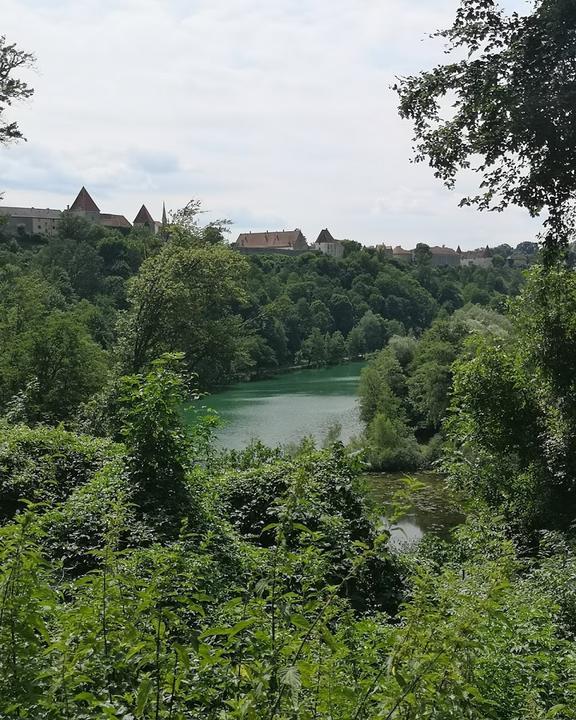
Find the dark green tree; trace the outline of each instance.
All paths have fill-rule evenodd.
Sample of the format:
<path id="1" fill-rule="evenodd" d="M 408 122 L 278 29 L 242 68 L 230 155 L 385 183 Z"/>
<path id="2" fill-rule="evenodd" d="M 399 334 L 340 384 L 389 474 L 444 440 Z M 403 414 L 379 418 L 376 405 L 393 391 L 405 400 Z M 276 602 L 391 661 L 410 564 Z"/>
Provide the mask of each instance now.
<path id="1" fill-rule="evenodd" d="M 8 121 L 3 117 L 6 110 L 13 102 L 31 97 L 34 91 L 26 82 L 18 78 L 15 74 L 22 68 L 30 67 L 34 62 L 34 56 L 18 49 L 16 45 L 7 43 L 5 35 L 0 35 L 0 145 L 24 138 L 16 121 Z"/>
<path id="2" fill-rule="evenodd" d="M 551 251 L 565 246 L 572 236 L 576 177 L 573 170 L 576 164 L 576 107 L 574 101 L 576 78 L 576 7 L 572 0 L 536 0 L 533 10 L 525 15 L 507 12 L 494 0 L 461 0 L 453 26 L 436 34 L 446 41 L 448 53 L 456 56 L 453 60 L 421 74 L 401 79 L 396 87 L 400 97 L 400 115 L 414 122 L 417 161 L 427 160 L 439 178 L 452 188 L 460 170 L 473 169 L 480 176 L 480 190 L 477 195 L 465 198 L 461 204 L 474 204 L 480 208 L 502 210 L 510 204 L 525 208 L 534 216 L 546 212 L 545 247 Z"/>

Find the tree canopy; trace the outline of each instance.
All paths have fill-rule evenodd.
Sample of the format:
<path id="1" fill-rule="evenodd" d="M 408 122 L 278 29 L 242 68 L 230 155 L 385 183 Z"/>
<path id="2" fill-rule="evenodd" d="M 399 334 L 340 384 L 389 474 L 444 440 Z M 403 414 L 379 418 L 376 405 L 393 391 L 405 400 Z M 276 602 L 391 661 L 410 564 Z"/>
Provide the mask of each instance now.
<path id="1" fill-rule="evenodd" d="M 34 61 L 34 56 L 21 50 L 14 44 L 8 43 L 4 35 L 0 35 L 0 145 L 24 138 L 17 122 L 7 120 L 4 116 L 6 109 L 16 101 L 28 98 L 35 92 L 27 83 L 17 76 L 17 72 L 21 69 L 32 65 Z"/>
<path id="2" fill-rule="evenodd" d="M 550 252 L 566 246 L 573 233 L 574 195 L 576 188 L 576 8 L 573 0 L 537 0 L 530 14 L 507 13 L 496 0 L 462 0 L 451 27 L 435 34 L 445 40 L 452 60 L 420 74 L 400 79 L 395 88 L 400 96 L 400 115 L 413 121 L 417 162 L 427 160 L 438 178 L 452 188 L 459 171 L 473 169 L 479 176 L 479 193 L 462 199 L 462 204 L 473 204 L 482 209 L 502 210 L 510 204 L 525 208 L 533 215 L 546 213 L 545 245 Z"/>

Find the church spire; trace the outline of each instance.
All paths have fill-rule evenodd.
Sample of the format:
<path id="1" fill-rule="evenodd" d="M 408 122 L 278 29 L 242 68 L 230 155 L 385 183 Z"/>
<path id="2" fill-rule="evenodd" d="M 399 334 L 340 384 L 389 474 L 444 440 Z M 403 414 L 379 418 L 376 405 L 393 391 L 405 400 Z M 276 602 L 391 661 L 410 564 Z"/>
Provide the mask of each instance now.
<path id="1" fill-rule="evenodd" d="M 162 221 L 162 226 L 164 227 L 168 224 L 166 211 L 165 202 L 163 202 Z"/>

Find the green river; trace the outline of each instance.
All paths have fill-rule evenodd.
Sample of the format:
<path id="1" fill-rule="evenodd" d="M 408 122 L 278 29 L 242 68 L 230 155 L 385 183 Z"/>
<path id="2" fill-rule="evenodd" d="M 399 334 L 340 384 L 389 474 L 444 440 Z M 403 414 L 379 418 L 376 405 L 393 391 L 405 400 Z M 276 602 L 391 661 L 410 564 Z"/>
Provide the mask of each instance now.
<path id="1" fill-rule="evenodd" d="M 280 375 L 271 379 L 237 384 L 204 399 L 203 404 L 218 412 L 224 424 L 217 432 L 217 443 L 221 448 L 241 449 L 257 438 L 268 446 L 293 445 L 309 435 L 322 445 L 335 425 L 340 429 L 339 439 L 346 443 L 353 437 L 361 434 L 362 426 L 358 411 L 357 391 L 360 374 L 364 364 L 360 362 L 314 370 L 300 370 Z M 393 544 L 398 548 L 411 545 L 428 532 L 444 535 L 464 519 L 463 513 L 445 488 L 441 477 L 431 473 L 410 473 L 424 484 L 424 488 L 413 499 L 413 506 L 406 516 L 391 529 Z M 370 493 L 383 510 L 402 480 L 403 474 L 367 474 Z"/>

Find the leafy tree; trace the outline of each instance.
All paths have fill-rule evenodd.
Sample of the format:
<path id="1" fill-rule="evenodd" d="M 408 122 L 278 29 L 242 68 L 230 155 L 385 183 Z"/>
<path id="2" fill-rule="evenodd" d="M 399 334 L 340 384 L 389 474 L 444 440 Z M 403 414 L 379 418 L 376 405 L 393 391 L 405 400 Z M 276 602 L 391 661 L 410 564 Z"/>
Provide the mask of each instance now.
<path id="1" fill-rule="evenodd" d="M 4 35 L 0 35 L 0 145 L 4 145 L 15 140 L 23 139 L 23 136 L 16 121 L 9 122 L 3 118 L 6 109 L 11 106 L 13 102 L 31 97 L 34 91 L 27 83 L 15 76 L 20 69 L 32 66 L 34 62 L 34 56 L 18 49 L 15 44 L 9 44 Z"/>
<path id="2" fill-rule="evenodd" d="M 343 335 L 340 331 L 336 331 L 331 335 L 327 334 L 325 339 L 326 345 L 327 362 L 330 364 L 339 364 L 345 359 L 347 352 L 346 342 Z"/>
<path id="3" fill-rule="evenodd" d="M 494 0 L 462 0 L 453 25 L 437 35 L 446 40 L 448 53 L 456 54 L 455 60 L 418 75 L 402 79 L 396 87 L 400 97 L 400 114 L 414 122 L 417 161 L 427 159 L 438 177 L 452 187 L 458 172 L 472 167 L 480 176 L 481 189 L 478 195 L 464 199 L 461 204 L 475 204 L 481 209 L 502 209 L 511 204 L 526 208 L 533 216 L 547 210 L 545 246 L 550 250 L 566 245 L 572 234 L 573 201 L 576 184 L 573 168 L 576 163 L 576 123 L 574 119 L 573 89 L 576 78 L 576 39 L 573 30 L 576 20 L 576 9 L 570 0 L 536 0 L 533 11 L 525 15 L 505 12 Z M 452 97 L 450 112 L 445 111 L 447 97 Z"/>
<path id="4" fill-rule="evenodd" d="M 349 299 L 344 295 L 335 293 L 330 299 L 329 306 L 336 328 L 346 336 L 352 328 L 354 323 L 354 309 Z"/>
<path id="5" fill-rule="evenodd" d="M 314 328 L 311 334 L 303 343 L 300 351 L 297 356 L 297 361 L 316 367 L 324 365 L 327 359 L 327 349 L 325 336 L 318 328 Z"/>
<path id="6" fill-rule="evenodd" d="M 429 246 L 424 243 L 418 243 L 415 248 L 414 255 L 415 260 L 418 265 L 423 265 L 430 264 L 432 259 L 432 253 Z"/>
<path id="7" fill-rule="evenodd" d="M 449 427 L 453 449 L 450 466 L 459 485 L 505 515 L 533 546 L 538 544 L 538 533 L 543 530 L 560 530 L 571 533 L 576 515 L 576 496 L 574 491 L 576 440 L 576 391 L 573 369 L 573 355 L 576 350 L 574 319 L 576 311 L 576 280 L 571 269 L 535 267 L 532 271 L 526 288 L 514 307 L 513 317 L 515 332 L 513 339 L 487 338 L 476 346 L 473 358 L 465 358 L 457 365 L 454 383 L 453 414 Z"/>
<path id="8" fill-rule="evenodd" d="M 244 280 L 248 267 L 243 258 L 226 248 L 215 247 L 205 248 L 169 243 L 155 256 L 145 261 L 138 276 L 131 281 L 129 291 L 130 309 L 124 321 L 121 341 L 125 367 L 136 372 L 163 353 L 176 350 L 184 352 L 188 367 L 199 374 L 201 384 L 214 382 L 232 367 L 244 334 L 241 320 L 233 311 L 245 298 Z"/>

